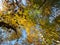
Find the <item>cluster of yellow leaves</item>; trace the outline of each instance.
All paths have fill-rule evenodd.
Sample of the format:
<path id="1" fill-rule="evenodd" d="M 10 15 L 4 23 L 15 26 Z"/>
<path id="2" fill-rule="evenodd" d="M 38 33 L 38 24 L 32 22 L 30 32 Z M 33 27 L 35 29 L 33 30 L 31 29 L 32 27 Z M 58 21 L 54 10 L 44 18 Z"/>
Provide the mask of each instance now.
<path id="1" fill-rule="evenodd" d="M 30 32 L 31 25 L 32 26 L 34 26 L 34 24 L 23 17 L 19 17 L 19 15 L 18 14 L 14 14 L 14 16 L 9 14 L 10 15 L 6 14 L 8 15 L 0 15 L 0 19 L 1 17 L 0 22 L 4 22 L 10 25 L 16 29 L 18 34 L 18 31 L 20 35 L 21 32 L 19 30 L 19 26 L 22 25 L 26 30 L 27 34 L 31 33 Z M 15 36 L 13 33 L 11 37 L 14 35 Z M 24 14 L 25 14 L 25 13 L 24 12 Z"/>
<path id="2" fill-rule="evenodd" d="M 46 23 L 46 21 L 44 20 L 40 20 L 40 24 L 43 25 L 47 24 Z"/>

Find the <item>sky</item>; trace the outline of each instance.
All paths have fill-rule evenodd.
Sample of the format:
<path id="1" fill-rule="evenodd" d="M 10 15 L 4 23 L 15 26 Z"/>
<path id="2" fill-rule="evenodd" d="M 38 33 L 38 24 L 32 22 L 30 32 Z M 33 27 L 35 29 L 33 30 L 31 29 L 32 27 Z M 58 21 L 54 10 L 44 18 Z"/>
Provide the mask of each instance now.
<path id="1" fill-rule="evenodd" d="M 2 11 L 3 7 L 2 0 L 0 0 L 0 11 Z M 21 2 L 25 7 L 27 5 L 26 0 L 22 0 Z M 10 1 L 11 3 L 11 0 Z M 15 1 L 16 0 L 14 0 L 14 1 Z"/>
<path id="2" fill-rule="evenodd" d="M 25 6 L 26 4 L 26 0 L 22 0 L 22 2 Z"/>
<path id="3" fill-rule="evenodd" d="M 2 10 L 2 0 L 0 0 L 0 10 Z"/>

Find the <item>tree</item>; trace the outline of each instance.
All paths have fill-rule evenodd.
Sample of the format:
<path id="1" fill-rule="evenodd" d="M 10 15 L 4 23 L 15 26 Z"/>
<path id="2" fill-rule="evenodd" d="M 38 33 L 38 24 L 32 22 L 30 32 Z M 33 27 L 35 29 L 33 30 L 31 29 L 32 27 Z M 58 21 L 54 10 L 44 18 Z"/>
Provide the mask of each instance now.
<path id="1" fill-rule="evenodd" d="M 14 40 L 18 39 L 17 40 L 17 41 L 21 41 L 19 40 L 23 35 L 22 34 L 22 30 L 25 30 L 27 35 L 25 40 L 21 40 L 25 43 L 20 43 L 23 45 L 23 44 L 32 45 L 30 44 L 39 45 L 51 45 L 56 43 L 57 45 L 60 41 L 60 15 L 56 14 L 55 13 L 53 10 L 54 8 L 52 7 L 55 7 L 55 9 L 58 8 L 57 11 L 60 10 L 60 5 L 59 7 L 60 2 L 59 4 L 60 0 L 28 0 L 26 1 L 27 5 L 28 6 L 24 6 L 21 2 L 21 0 L 20 1 L 18 4 L 18 0 L 15 0 L 15 3 L 14 0 L 11 0 L 12 2 L 13 3 L 9 2 L 9 0 L 5 0 L 7 1 L 2 1 L 6 3 L 4 3 L 5 5 L 3 6 L 6 6 L 7 10 L 6 9 L 1 12 L 3 13 L 0 13 L 0 27 L 3 27 L 4 31 L 8 32 L 8 35 L 9 33 L 10 31 L 10 36 L 9 34 L 7 38 L 7 40 L 11 41 Z M 50 18 L 53 20 L 51 24 L 50 21 L 52 21 L 48 18 L 52 17 Z M 54 15 L 59 15 L 55 17 Z M 4 39 L 6 39 L 5 37 Z"/>

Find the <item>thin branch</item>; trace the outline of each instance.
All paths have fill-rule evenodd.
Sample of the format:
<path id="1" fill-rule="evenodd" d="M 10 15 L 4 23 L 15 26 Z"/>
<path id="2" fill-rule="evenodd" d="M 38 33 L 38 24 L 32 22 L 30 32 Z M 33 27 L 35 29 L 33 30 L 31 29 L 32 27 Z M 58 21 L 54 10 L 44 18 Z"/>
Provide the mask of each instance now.
<path id="1" fill-rule="evenodd" d="M 44 0 L 44 2 L 40 5 L 38 9 L 40 9 L 46 2 L 46 0 Z"/>
<path id="2" fill-rule="evenodd" d="M 5 27 L 9 29 L 10 29 L 10 28 L 14 30 L 16 33 L 17 35 L 17 31 L 16 28 L 15 28 L 12 26 L 4 22 L 0 22 L 0 27 L 3 26 L 1 27 Z"/>

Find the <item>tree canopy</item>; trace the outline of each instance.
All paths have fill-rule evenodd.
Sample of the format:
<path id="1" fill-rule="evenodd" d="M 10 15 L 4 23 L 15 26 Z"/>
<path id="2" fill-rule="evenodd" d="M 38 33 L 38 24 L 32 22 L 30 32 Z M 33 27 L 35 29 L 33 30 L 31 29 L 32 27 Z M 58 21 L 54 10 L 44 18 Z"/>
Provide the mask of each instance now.
<path id="1" fill-rule="evenodd" d="M 0 36 L 0 44 L 1 44 L 5 45 L 3 43 L 10 41 L 15 41 L 17 43 L 12 44 L 12 42 L 10 44 L 13 45 L 56 45 L 60 44 L 60 0 L 2 0 L 2 10 L 0 10 L 0 33 L 1 31 Z M 8 44 L 9 45 L 9 42 Z"/>

